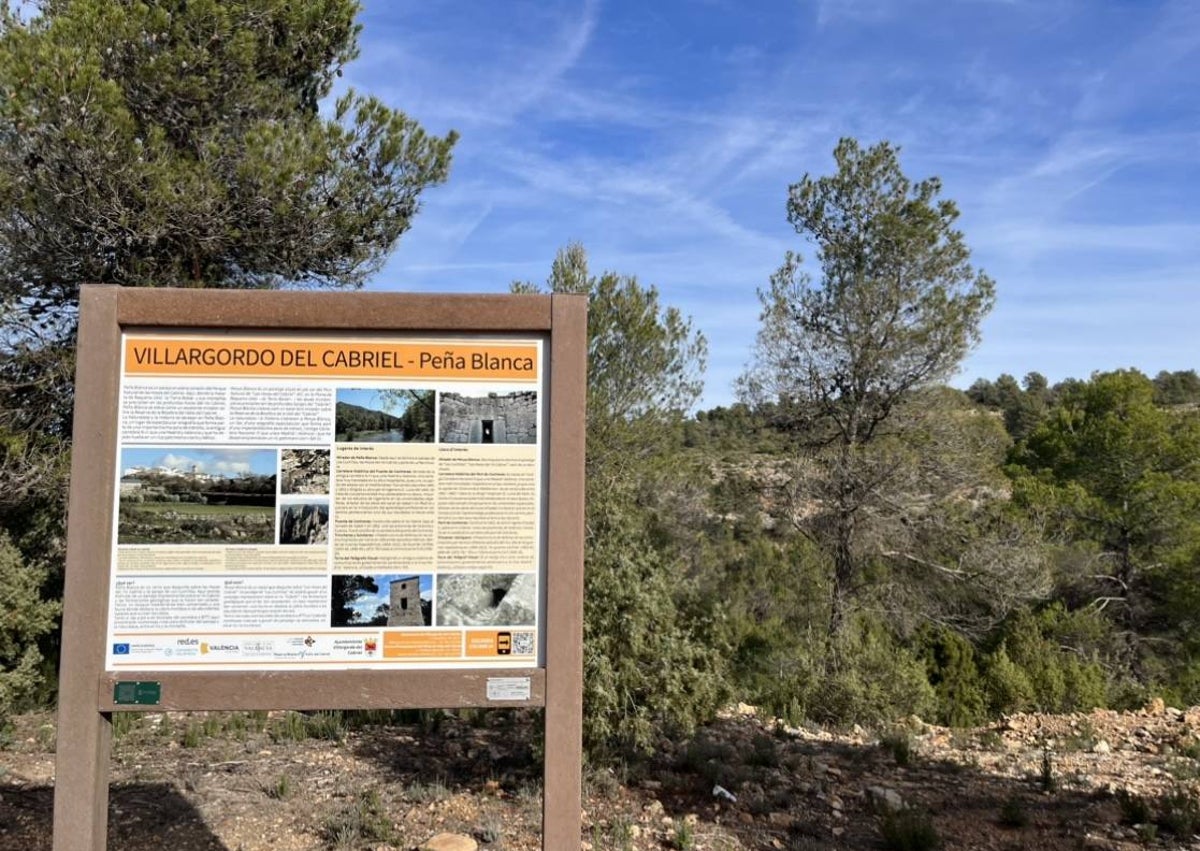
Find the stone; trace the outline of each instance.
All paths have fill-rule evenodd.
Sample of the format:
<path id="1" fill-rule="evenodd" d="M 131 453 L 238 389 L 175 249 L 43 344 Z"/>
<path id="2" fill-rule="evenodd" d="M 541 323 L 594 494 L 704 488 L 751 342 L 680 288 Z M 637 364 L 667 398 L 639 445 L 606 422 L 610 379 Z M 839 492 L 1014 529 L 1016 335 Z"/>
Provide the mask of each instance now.
<path id="1" fill-rule="evenodd" d="M 430 838 L 418 847 L 417 851 L 478 851 L 478 844 L 474 839 L 460 834 L 440 833 Z"/>
<path id="2" fill-rule="evenodd" d="M 1109 755 L 1112 751 L 1112 746 L 1105 740 L 1098 740 L 1092 748 L 1092 752 L 1101 755 Z"/>
<path id="3" fill-rule="evenodd" d="M 795 822 L 794 817 L 789 813 L 781 811 L 774 811 L 768 814 L 768 823 L 773 827 L 784 829 L 786 830 L 791 829 Z"/>
<path id="4" fill-rule="evenodd" d="M 899 812 L 907 807 L 901 795 L 893 789 L 881 786 L 872 786 L 865 789 L 865 795 L 872 808 L 878 812 Z"/>

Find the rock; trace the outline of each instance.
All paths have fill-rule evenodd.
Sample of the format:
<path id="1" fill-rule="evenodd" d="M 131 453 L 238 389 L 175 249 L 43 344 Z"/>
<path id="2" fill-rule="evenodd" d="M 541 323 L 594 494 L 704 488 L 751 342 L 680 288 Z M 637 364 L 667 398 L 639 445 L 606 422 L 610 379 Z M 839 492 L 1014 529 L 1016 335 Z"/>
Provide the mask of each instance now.
<path id="1" fill-rule="evenodd" d="M 893 789 L 880 786 L 867 787 L 864 794 L 872 808 L 878 812 L 899 812 L 907 807 L 901 795 Z"/>
<path id="2" fill-rule="evenodd" d="M 774 811 L 768 814 L 768 823 L 773 827 L 789 830 L 794 825 L 795 821 L 794 817 L 790 813 L 779 811 Z"/>
<path id="3" fill-rule="evenodd" d="M 417 851 L 477 851 L 478 845 L 474 839 L 463 835 L 446 833 L 442 833 L 434 836 L 418 847 Z"/>
<path id="4" fill-rule="evenodd" d="M 1105 740 L 1101 739 L 1095 743 L 1091 750 L 1094 753 L 1102 755 L 1109 755 L 1112 751 L 1112 746 Z"/>
<path id="5" fill-rule="evenodd" d="M 1155 697 L 1145 706 L 1144 711 L 1146 714 L 1153 715 L 1162 715 L 1165 711 L 1165 701 L 1160 697 Z"/>

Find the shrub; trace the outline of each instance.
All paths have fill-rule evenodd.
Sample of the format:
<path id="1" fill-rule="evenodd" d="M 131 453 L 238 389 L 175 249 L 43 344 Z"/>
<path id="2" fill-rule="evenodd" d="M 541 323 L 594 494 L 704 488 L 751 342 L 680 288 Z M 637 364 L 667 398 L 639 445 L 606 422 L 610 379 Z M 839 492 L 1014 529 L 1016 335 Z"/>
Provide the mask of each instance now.
<path id="1" fill-rule="evenodd" d="M 896 731 L 884 736 L 880 740 L 880 747 L 891 755 L 897 766 L 907 766 L 911 763 L 913 754 L 913 741 L 911 736 L 903 731 Z"/>
<path id="2" fill-rule="evenodd" d="M 675 822 L 672 840 L 672 847 L 678 851 L 692 851 L 695 847 L 695 832 L 692 823 L 685 819 Z"/>
<path id="3" fill-rule="evenodd" d="M 1091 635 L 1096 630 L 1089 614 L 1067 612 L 1061 604 L 1055 604 L 1038 613 L 1023 612 L 1011 619 L 1002 630 L 997 648 L 986 662 L 990 708 L 997 712 L 1032 710 L 1051 712 L 1084 711 L 1107 705 L 1108 681 L 1098 662 L 1063 647 L 1077 643 L 1074 639 L 1081 634 Z"/>
<path id="4" fill-rule="evenodd" d="M 365 843 L 388 843 L 396 838 L 394 827 L 388 815 L 378 792 L 372 788 L 360 792 L 358 796 L 342 810 L 326 819 L 323 830 L 326 839 L 337 848 L 359 848 Z"/>
<path id="5" fill-rule="evenodd" d="M 1042 756 L 1038 778 L 1039 785 L 1044 792 L 1052 792 L 1057 790 L 1058 786 L 1058 779 L 1055 771 L 1053 753 L 1050 748 L 1047 746 L 1043 748 Z"/>
<path id="6" fill-rule="evenodd" d="M 45 578 L 45 572 L 25 563 L 20 553 L 5 533 L 0 532 L 0 611 L 5 615 L 0 621 L 0 731 L 8 727 L 10 714 L 24 708 L 42 685 L 43 658 L 37 646 L 37 639 L 53 630 L 60 607 L 57 602 L 43 600 L 40 595 L 40 588 Z"/>
<path id="7" fill-rule="evenodd" d="M 974 648 L 969 641 L 951 630 L 944 628 L 925 628 L 919 637 L 920 654 L 925 662 L 928 679 L 933 686 L 936 698 L 938 723 L 954 727 L 974 726 L 985 720 L 987 713 L 984 682 L 976 664 Z"/>
<path id="8" fill-rule="evenodd" d="M 1184 791 L 1177 791 L 1160 799 L 1156 822 L 1159 828 L 1180 838 L 1190 838 L 1200 829 L 1200 800 Z"/>
<path id="9" fill-rule="evenodd" d="M 883 624 L 860 616 L 833 649 L 834 665 L 830 676 L 814 680 L 814 688 L 807 698 L 808 714 L 816 720 L 833 723 L 855 722 L 880 725 L 908 715 L 928 716 L 936 704 L 934 691 L 926 676 L 924 664 L 891 636 Z"/>
<path id="10" fill-rule="evenodd" d="M 1025 672 L 1013 662 L 1008 654 L 1006 645 L 1002 642 L 998 648 L 988 657 L 985 669 L 985 681 L 988 697 L 989 706 L 993 714 L 1022 711 L 1031 707 L 1034 695 L 1033 686 Z"/>
<path id="11" fill-rule="evenodd" d="M 586 556 L 585 588 L 584 741 L 593 757 L 628 749 L 649 752 L 659 735 L 671 731 L 690 732 L 697 724 L 710 719 L 726 696 L 721 654 L 679 610 L 680 583 L 670 560 L 652 541 L 630 510 L 615 506 L 602 523 L 595 524 Z"/>
<path id="12" fill-rule="evenodd" d="M 1121 823 L 1130 826 L 1141 824 L 1147 824 L 1153 822 L 1153 815 L 1150 805 L 1143 796 L 1121 789 L 1116 794 L 1116 799 L 1121 811 Z"/>
<path id="13" fill-rule="evenodd" d="M 879 825 L 884 847 L 890 851 L 933 851 L 942 847 L 941 839 L 927 812 L 910 808 L 887 813 L 880 821 Z"/>
<path id="14" fill-rule="evenodd" d="M 1020 795 L 1014 794 L 1005 799 L 1001 807 L 999 818 L 1000 824 L 1005 827 L 1014 828 L 1022 828 L 1028 826 L 1030 819 Z"/>

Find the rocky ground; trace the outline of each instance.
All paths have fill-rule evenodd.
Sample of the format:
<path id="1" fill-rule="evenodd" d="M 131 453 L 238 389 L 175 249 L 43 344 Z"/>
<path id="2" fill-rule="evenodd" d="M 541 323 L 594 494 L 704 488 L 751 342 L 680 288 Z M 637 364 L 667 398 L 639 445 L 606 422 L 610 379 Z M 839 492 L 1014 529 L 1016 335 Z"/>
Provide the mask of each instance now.
<path id="1" fill-rule="evenodd" d="M 657 754 L 642 763 L 586 771 L 581 848 L 602 851 L 789 849 L 988 849 L 994 851 L 1089 849 L 1200 848 L 1193 834 L 1200 829 L 1200 708 L 1181 711 L 1157 704 L 1135 713 L 1098 712 L 1069 716 L 1017 715 L 983 728 L 951 731 L 915 720 L 883 732 L 788 728 L 740 706 L 687 741 L 661 743 Z M 540 802 L 534 714 L 471 711 L 383 716 L 228 713 L 119 716 L 113 752 L 109 848 L 113 851 L 300 851 L 310 849 L 538 849 Z M 49 715 L 20 717 L 11 741 L 0 754 L 0 851 L 37 851 L 50 848 L 54 729 Z"/>

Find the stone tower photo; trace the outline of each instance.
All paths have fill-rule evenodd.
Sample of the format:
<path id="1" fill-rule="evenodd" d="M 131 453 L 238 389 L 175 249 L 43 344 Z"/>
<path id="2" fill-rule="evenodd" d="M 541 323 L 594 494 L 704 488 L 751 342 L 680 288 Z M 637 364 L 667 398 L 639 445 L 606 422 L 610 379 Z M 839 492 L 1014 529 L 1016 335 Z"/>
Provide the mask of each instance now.
<path id="1" fill-rule="evenodd" d="M 420 582 L 418 576 L 410 576 L 392 581 L 390 585 L 390 598 L 389 605 L 388 626 L 424 626 L 425 622 L 422 612 L 420 593 Z"/>

